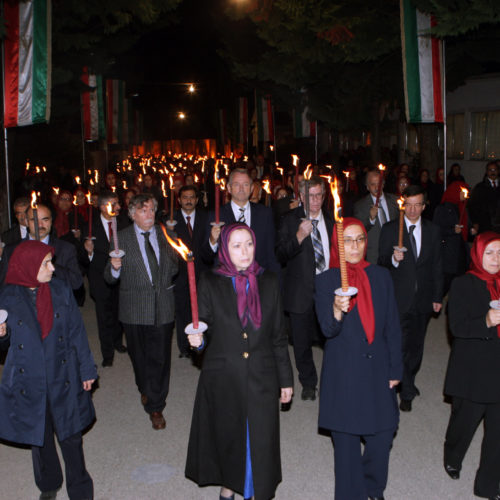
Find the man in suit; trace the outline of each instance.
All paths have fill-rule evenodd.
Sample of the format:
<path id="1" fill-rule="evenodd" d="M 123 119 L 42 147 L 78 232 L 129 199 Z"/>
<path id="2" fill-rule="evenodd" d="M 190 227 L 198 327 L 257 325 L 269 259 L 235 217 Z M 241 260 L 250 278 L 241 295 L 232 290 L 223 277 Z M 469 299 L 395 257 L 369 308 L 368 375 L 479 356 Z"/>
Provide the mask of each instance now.
<path id="1" fill-rule="evenodd" d="M 368 239 L 366 260 L 373 264 L 377 263 L 379 244 L 379 240 L 382 226 L 387 222 L 396 219 L 399 214 L 399 210 L 396 196 L 382 192 L 377 206 L 376 201 L 381 175 L 380 170 L 373 168 L 366 173 L 366 186 L 369 194 L 354 204 L 354 217 L 362 221 L 368 234 Z"/>
<path id="2" fill-rule="evenodd" d="M 236 222 L 242 222 L 248 225 L 254 231 L 256 238 L 256 253 L 255 258 L 261 267 L 279 273 L 279 267 L 274 253 L 275 231 L 272 210 L 260 204 L 249 202 L 252 185 L 252 181 L 246 169 L 236 168 L 230 173 L 227 188 L 231 196 L 231 202 L 224 205 L 220 211 L 220 221 L 229 224 Z M 210 233 L 209 244 L 214 258 L 217 251 L 220 228 L 214 225 Z"/>
<path id="3" fill-rule="evenodd" d="M 178 271 L 177 258 L 159 226 L 155 225 L 155 215 L 157 208 L 157 201 L 152 194 L 138 194 L 132 198 L 129 204 L 129 215 L 135 223 L 119 232 L 119 246 L 126 253 L 122 258 L 112 257 L 106 266 L 105 278 L 108 283 L 113 284 L 119 281 L 119 318 L 124 327 L 129 355 L 133 365 L 136 383 L 141 395 L 141 402 L 149 415 L 154 429 L 164 429 L 166 425 L 162 412 L 165 407 L 169 389 L 172 335 L 174 326 L 174 310 L 173 277 Z"/>
<path id="4" fill-rule="evenodd" d="M 87 275 L 89 283 L 89 292 L 95 304 L 95 308 L 101 352 L 103 358 L 102 367 L 109 367 L 113 365 L 114 355 L 115 350 L 121 353 L 126 352 L 126 348 L 122 343 L 122 329 L 118 317 L 118 288 L 116 284 L 110 285 L 104 279 L 104 270 L 109 257 L 110 241 L 112 240 L 111 217 L 108 212 L 108 204 L 111 204 L 112 212 L 119 213 L 120 207 L 118 196 L 110 191 L 102 191 L 98 199 L 98 210 L 93 218 L 92 239 L 88 238 L 88 225 L 84 225 L 84 246 L 85 252 L 81 259 L 83 265 L 87 270 Z"/>
<path id="5" fill-rule="evenodd" d="M 303 208 L 305 201 L 305 183 L 303 179 L 298 185 L 302 204 L 285 215 L 281 221 L 276 249 L 276 254 L 280 263 L 285 266 L 284 277 L 284 309 L 289 314 L 296 366 L 299 373 L 299 379 L 303 387 L 302 400 L 315 400 L 318 378 L 312 355 L 312 344 L 317 323 L 314 307 L 315 276 L 329 269 L 330 241 L 333 229 L 333 221 L 331 216 L 321 208 L 325 197 L 325 182 L 319 177 L 312 176 L 309 182 L 309 218 L 307 218 Z"/>
<path id="6" fill-rule="evenodd" d="M 14 215 L 18 223 L 13 224 L 11 228 L 4 232 L 1 236 L 1 241 L 6 245 L 19 242 L 27 237 L 28 225 L 26 214 L 30 204 L 28 197 L 20 197 L 15 200 L 13 206 Z"/>
<path id="7" fill-rule="evenodd" d="M 64 281 L 70 285 L 74 292 L 80 289 L 83 284 L 83 278 L 78 263 L 77 255 L 75 247 L 70 243 L 60 240 L 51 233 L 52 227 L 52 218 L 50 209 L 46 205 L 38 204 L 37 213 L 39 236 L 40 241 L 54 247 L 55 251 L 53 262 L 55 268 L 54 275 L 55 277 Z M 0 283 L 3 284 L 7 271 L 9 259 L 19 242 L 5 246 L 0 265 Z M 26 239 L 34 239 L 35 231 L 35 223 L 33 211 L 30 206 L 27 212 L 28 227 L 29 233 Z"/>
<path id="8" fill-rule="evenodd" d="M 426 329 L 432 313 L 438 313 L 442 306 L 443 272 L 440 231 L 439 227 L 421 216 L 425 206 L 424 190 L 419 186 L 409 186 L 403 193 L 405 208 L 403 245 L 408 250 L 404 252 L 395 249 L 398 245 L 399 221 L 391 221 L 382 228 L 380 239 L 379 264 L 388 268 L 393 279 L 403 335 L 403 355 L 404 367 L 400 398 L 400 410 L 405 411 L 412 411 L 412 401 L 419 392 L 414 382 L 422 361 Z"/>
<path id="9" fill-rule="evenodd" d="M 174 228 L 178 237 L 193 252 L 194 258 L 196 279 L 197 282 L 202 271 L 210 267 L 211 262 L 206 262 L 202 252 L 203 243 L 208 239 L 209 235 L 208 215 L 205 211 L 196 209 L 198 201 L 198 193 L 195 186 L 190 185 L 180 187 L 178 200 L 181 208 L 176 212 L 174 219 L 177 223 Z M 177 342 L 180 353 L 179 357 L 189 357 L 190 353 L 189 346 L 184 329 L 191 321 L 191 312 L 187 268 L 187 264 L 183 259 L 179 259 L 179 272 L 176 279 L 174 288 Z"/>
<path id="10" fill-rule="evenodd" d="M 468 206 L 469 211 L 472 223 L 479 233 L 491 230 L 498 230 L 498 210 L 500 202 L 500 183 L 498 177 L 499 169 L 496 161 L 489 161 L 486 166 L 485 178 L 473 188 Z"/>

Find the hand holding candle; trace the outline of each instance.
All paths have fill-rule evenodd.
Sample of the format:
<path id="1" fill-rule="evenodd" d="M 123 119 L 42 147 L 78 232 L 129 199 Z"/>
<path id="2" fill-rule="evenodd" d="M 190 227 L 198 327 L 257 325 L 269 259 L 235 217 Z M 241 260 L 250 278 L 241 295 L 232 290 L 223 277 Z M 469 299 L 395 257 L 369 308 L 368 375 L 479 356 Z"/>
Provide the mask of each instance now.
<path id="1" fill-rule="evenodd" d="M 400 212 L 399 213 L 399 225 L 398 242 L 398 246 L 393 248 L 396 250 L 402 251 L 406 251 L 406 249 L 403 245 L 403 239 L 404 219 L 405 209 L 404 205 L 404 201 L 403 197 L 400 197 L 397 201 L 399 208 Z"/>
<path id="2" fill-rule="evenodd" d="M 93 210 L 92 202 L 91 198 L 92 194 L 89 190 L 86 196 L 88 203 L 88 234 L 87 239 L 88 239 L 92 240 L 96 238 L 92 236 Z"/>
<path id="3" fill-rule="evenodd" d="M 33 214 L 34 224 L 35 235 L 34 236 L 36 240 L 40 240 L 39 227 L 38 215 L 37 206 L 37 196 L 35 191 L 32 191 L 31 195 L 32 197 L 31 202 L 31 206 Z"/>
<path id="4" fill-rule="evenodd" d="M 115 249 L 108 254 L 113 258 L 120 258 L 124 256 L 125 252 L 119 248 L 118 236 L 116 216 L 117 214 L 113 212 L 111 202 L 107 202 L 107 209 L 108 213 L 111 217 L 112 229 L 112 233 L 114 248 Z"/>

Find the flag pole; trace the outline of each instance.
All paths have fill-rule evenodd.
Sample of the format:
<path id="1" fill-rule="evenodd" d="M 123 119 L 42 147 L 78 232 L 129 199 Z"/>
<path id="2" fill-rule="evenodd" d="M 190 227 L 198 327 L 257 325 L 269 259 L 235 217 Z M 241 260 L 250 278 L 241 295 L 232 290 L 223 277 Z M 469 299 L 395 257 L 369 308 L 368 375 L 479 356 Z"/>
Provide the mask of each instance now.
<path id="1" fill-rule="evenodd" d="M 82 95 L 80 92 L 80 106 L 81 128 L 81 142 L 82 146 L 83 168 L 83 181 L 86 182 L 87 169 L 86 168 L 86 159 L 85 148 L 84 125 L 83 108 L 83 104 Z"/>
<path id="2" fill-rule="evenodd" d="M 274 156 L 274 162 L 276 166 L 277 158 L 276 137 L 276 133 L 275 118 L 275 110 L 274 103 L 272 103 L 272 116 L 273 136 Z"/>
<path id="3" fill-rule="evenodd" d="M 11 204 L 10 181 L 8 150 L 8 132 L 6 127 L 4 126 L 4 142 L 5 164 L 6 191 L 7 197 L 7 212 L 9 227 L 10 229 L 11 223 Z M 2 39 L 2 102 L 3 106 L 2 109 L 3 115 L 2 119 L 3 125 L 5 124 L 5 63 L 4 42 Z M 2 3 L 1 10 L 2 19 L 4 16 L 3 1 Z"/>
<path id="4" fill-rule="evenodd" d="M 444 191 L 447 187 L 447 120 L 446 97 L 446 77 L 445 54 L 445 40 L 443 40 L 442 47 L 442 62 L 443 72 L 442 70 L 443 78 L 443 125 L 444 145 L 443 149 L 444 155 Z"/>

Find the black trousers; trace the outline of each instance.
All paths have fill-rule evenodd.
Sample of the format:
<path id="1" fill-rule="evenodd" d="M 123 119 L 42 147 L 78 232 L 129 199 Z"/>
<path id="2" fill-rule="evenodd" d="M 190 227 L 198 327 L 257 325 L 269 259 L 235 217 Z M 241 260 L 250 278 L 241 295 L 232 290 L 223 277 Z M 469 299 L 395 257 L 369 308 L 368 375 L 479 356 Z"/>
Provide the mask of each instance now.
<path id="1" fill-rule="evenodd" d="M 478 403 L 465 399 L 453 397 L 451 414 L 446 434 L 444 449 L 444 462 L 460 470 L 465 455 L 480 422 L 484 419 L 484 434 L 482 442 L 479 468 L 476 473 L 474 488 L 474 494 L 480 497 L 491 498 L 499 492 L 500 483 L 500 403 Z"/>
<path id="2" fill-rule="evenodd" d="M 127 342 L 128 352 L 134 369 L 135 379 L 139 392 L 147 397 L 147 403 L 144 407 L 147 413 L 164 410 L 166 403 L 166 399 L 169 389 L 171 358 L 171 350 L 174 322 L 158 326 L 123 324 Z"/>
<path id="3" fill-rule="evenodd" d="M 32 458 L 35 482 L 40 491 L 46 492 L 60 489 L 63 482 L 63 477 L 60 463 L 54 440 L 54 431 L 51 412 L 47 403 L 45 423 L 44 443 L 42 447 L 32 446 Z M 68 495 L 71 500 L 93 499 L 93 482 L 85 466 L 81 433 L 77 433 L 62 441 L 58 440 L 65 464 L 66 487 Z"/>
<path id="4" fill-rule="evenodd" d="M 118 318 L 119 294 L 119 288 L 116 286 L 109 286 L 103 282 L 103 287 L 98 296 L 94 298 L 96 315 L 101 351 L 103 359 L 114 359 L 114 349 L 122 344 L 122 328 Z"/>
<path id="5" fill-rule="evenodd" d="M 190 353 L 190 348 L 184 328 L 192 321 L 190 301 L 189 288 L 181 285 L 180 288 L 177 284 L 174 289 L 175 303 L 175 321 L 177 345 L 180 353 Z"/>
<path id="6" fill-rule="evenodd" d="M 317 372 L 313 360 L 312 346 L 316 331 L 316 317 L 313 308 L 303 313 L 289 313 L 290 319 L 290 326 L 292 334 L 295 361 L 299 376 L 299 381 L 303 387 L 314 388 L 317 386 L 318 380 Z"/>
<path id="7" fill-rule="evenodd" d="M 373 497 L 382 497 L 387 484 L 389 459 L 395 428 L 370 435 L 358 435 L 332 431 L 334 446 L 335 492 L 335 500 L 366 500 L 368 496 Z M 361 439 L 364 443 L 364 449 L 361 453 Z"/>
<path id="8" fill-rule="evenodd" d="M 427 327 L 431 314 L 429 313 L 418 313 L 413 309 L 401 316 L 402 340 L 403 360 L 404 366 L 400 397 L 405 400 L 413 400 L 417 394 L 417 389 L 415 385 L 415 379 L 421 365 L 424 351 L 424 344 Z"/>

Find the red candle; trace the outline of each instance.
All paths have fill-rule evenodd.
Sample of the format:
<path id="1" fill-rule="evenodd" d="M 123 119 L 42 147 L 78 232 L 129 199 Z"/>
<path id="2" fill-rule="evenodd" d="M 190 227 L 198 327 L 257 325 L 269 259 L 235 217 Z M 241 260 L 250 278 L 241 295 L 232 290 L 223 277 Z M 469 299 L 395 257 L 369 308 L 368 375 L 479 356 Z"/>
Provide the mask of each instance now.
<path id="1" fill-rule="evenodd" d="M 187 264 L 188 278 L 190 297 L 191 309 L 193 328 L 198 330 L 199 324 L 198 305 L 197 298 L 197 294 L 195 274 L 194 258 L 191 252 L 188 257 Z"/>
<path id="2" fill-rule="evenodd" d="M 88 238 L 92 240 L 92 227 L 93 207 L 91 201 L 91 194 L 89 191 L 86 196 L 87 198 L 89 208 L 88 209 L 89 213 L 88 214 Z"/>
<path id="3" fill-rule="evenodd" d="M 401 198 L 396 201 L 398 202 L 400 212 L 399 223 L 398 248 L 402 248 L 403 246 L 403 238 L 404 216 L 404 211 L 405 213 L 404 204 L 404 200 L 405 199 Z"/>
<path id="4" fill-rule="evenodd" d="M 77 201 L 76 195 L 75 194 L 73 202 L 74 206 L 74 230 L 78 230 L 78 224 Z"/>
<path id="5" fill-rule="evenodd" d="M 379 201 L 382 193 L 384 180 L 385 166 L 381 164 L 379 164 L 380 175 L 378 189 L 376 199 L 375 206 L 379 207 Z"/>
<path id="6" fill-rule="evenodd" d="M 220 186 L 218 182 L 216 182 L 215 185 L 215 220 L 216 224 L 219 224 L 220 220 Z"/>

